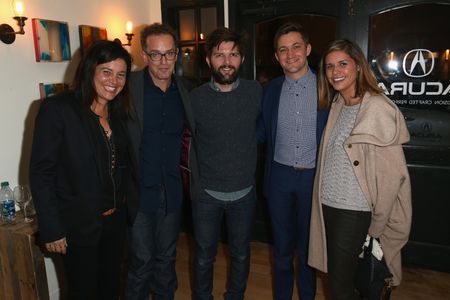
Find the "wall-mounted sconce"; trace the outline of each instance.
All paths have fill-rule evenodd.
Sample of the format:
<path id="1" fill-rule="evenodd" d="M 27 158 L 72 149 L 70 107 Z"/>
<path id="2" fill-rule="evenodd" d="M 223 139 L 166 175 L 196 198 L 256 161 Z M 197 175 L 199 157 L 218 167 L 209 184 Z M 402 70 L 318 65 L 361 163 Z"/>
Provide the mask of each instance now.
<path id="1" fill-rule="evenodd" d="M 16 20 L 19 27 L 19 31 L 14 31 L 14 30 L 10 25 L 6 24 L 1 24 L 0 27 L 0 40 L 5 43 L 7 44 L 11 44 L 15 41 L 16 35 L 17 34 L 21 34 L 22 36 L 25 32 L 24 30 L 25 22 L 28 18 L 23 15 L 24 13 L 24 2 L 22 1 L 17 1 L 15 0 L 11 3 L 13 3 L 14 15 L 15 13 L 14 19 Z"/>
<path id="2" fill-rule="evenodd" d="M 125 36 L 126 34 L 127 40 L 128 42 L 125 44 L 123 44 L 119 38 L 114 39 L 114 41 L 122 45 L 123 46 L 131 46 L 131 42 L 134 35 L 132 32 L 133 28 L 133 24 L 131 21 L 127 21 L 126 24 L 126 31 Z"/>

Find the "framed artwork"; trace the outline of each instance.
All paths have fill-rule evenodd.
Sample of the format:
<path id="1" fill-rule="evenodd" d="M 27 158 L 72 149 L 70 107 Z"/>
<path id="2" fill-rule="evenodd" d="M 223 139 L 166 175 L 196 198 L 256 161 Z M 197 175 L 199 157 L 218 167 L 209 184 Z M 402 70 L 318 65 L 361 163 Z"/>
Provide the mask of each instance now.
<path id="1" fill-rule="evenodd" d="M 107 38 L 107 32 L 105 28 L 101 28 L 88 25 L 79 25 L 80 50 L 82 56 L 92 44 L 94 41 L 101 40 L 106 40 Z"/>
<path id="2" fill-rule="evenodd" d="M 40 96 L 41 100 L 51 96 L 62 92 L 68 90 L 68 85 L 64 83 L 39 83 Z"/>
<path id="3" fill-rule="evenodd" d="M 68 23 L 63 22 L 33 18 L 32 22 L 36 61 L 39 62 L 43 61 L 52 62 L 67 61 L 71 59 L 70 42 L 69 38 Z"/>

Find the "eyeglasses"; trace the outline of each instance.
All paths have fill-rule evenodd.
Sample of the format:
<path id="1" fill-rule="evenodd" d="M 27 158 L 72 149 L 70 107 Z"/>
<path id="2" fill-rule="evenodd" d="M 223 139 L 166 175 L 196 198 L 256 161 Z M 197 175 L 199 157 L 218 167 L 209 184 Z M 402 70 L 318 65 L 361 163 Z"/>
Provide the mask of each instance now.
<path id="1" fill-rule="evenodd" d="M 170 50 L 164 53 L 161 53 L 156 51 L 148 52 L 144 50 L 143 50 L 145 54 L 149 56 L 152 61 L 159 61 L 164 57 L 169 61 L 171 61 L 175 59 L 177 55 L 177 51 L 173 50 Z"/>

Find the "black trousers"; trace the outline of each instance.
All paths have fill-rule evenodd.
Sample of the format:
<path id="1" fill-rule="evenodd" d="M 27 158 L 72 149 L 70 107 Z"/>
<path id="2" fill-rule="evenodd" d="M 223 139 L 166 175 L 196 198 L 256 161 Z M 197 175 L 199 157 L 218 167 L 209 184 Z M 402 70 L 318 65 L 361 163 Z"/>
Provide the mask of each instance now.
<path id="1" fill-rule="evenodd" d="M 324 205 L 322 205 L 326 233 L 327 245 L 328 267 L 328 277 L 330 293 L 333 300 L 350 300 L 359 299 L 359 295 L 355 292 L 354 279 L 358 260 L 358 256 L 362 250 L 362 246 L 365 240 L 371 220 L 371 212 L 355 211 L 350 210 L 338 209 Z"/>
<path id="2" fill-rule="evenodd" d="M 126 231 L 126 210 L 123 206 L 112 215 L 103 217 L 103 227 L 101 236 L 99 242 L 95 245 L 74 245 L 69 242 L 66 255 L 63 255 L 63 259 L 64 267 L 67 279 L 68 291 L 68 300 L 114 300 L 119 298 L 121 266 L 123 260 L 125 235 Z"/>

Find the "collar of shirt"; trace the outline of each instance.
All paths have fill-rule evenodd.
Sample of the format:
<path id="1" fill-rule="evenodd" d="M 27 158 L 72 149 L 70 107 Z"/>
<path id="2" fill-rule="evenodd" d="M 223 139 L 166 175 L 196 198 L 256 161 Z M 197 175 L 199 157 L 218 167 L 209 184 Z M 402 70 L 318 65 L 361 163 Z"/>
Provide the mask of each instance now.
<path id="1" fill-rule="evenodd" d="M 212 77 L 209 83 L 209 85 L 214 91 L 221 92 L 220 88 L 216 85 Z M 232 90 L 234 90 L 239 86 L 240 82 L 239 78 L 238 77 L 237 80 L 233 83 Z"/>
<path id="2" fill-rule="evenodd" d="M 150 88 L 157 89 L 160 91 L 162 90 L 157 86 L 155 85 L 151 76 L 149 72 L 148 67 L 146 67 L 146 71 L 142 73 L 144 73 L 144 83 L 148 83 Z M 174 74 L 171 75 L 171 80 L 169 88 L 167 90 L 176 88 L 176 79 Z"/>
<path id="3" fill-rule="evenodd" d="M 296 85 L 301 85 L 303 88 L 309 85 L 314 78 L 315 76 L 313 72 L 312 72 L 310 68 L 308 68 L 308 70 L 306 74 L 299 79 L 297 80 L 295 80 L 287 76 L 285 76 L 285 83 L 289 88 L 293 88 Z"/>

